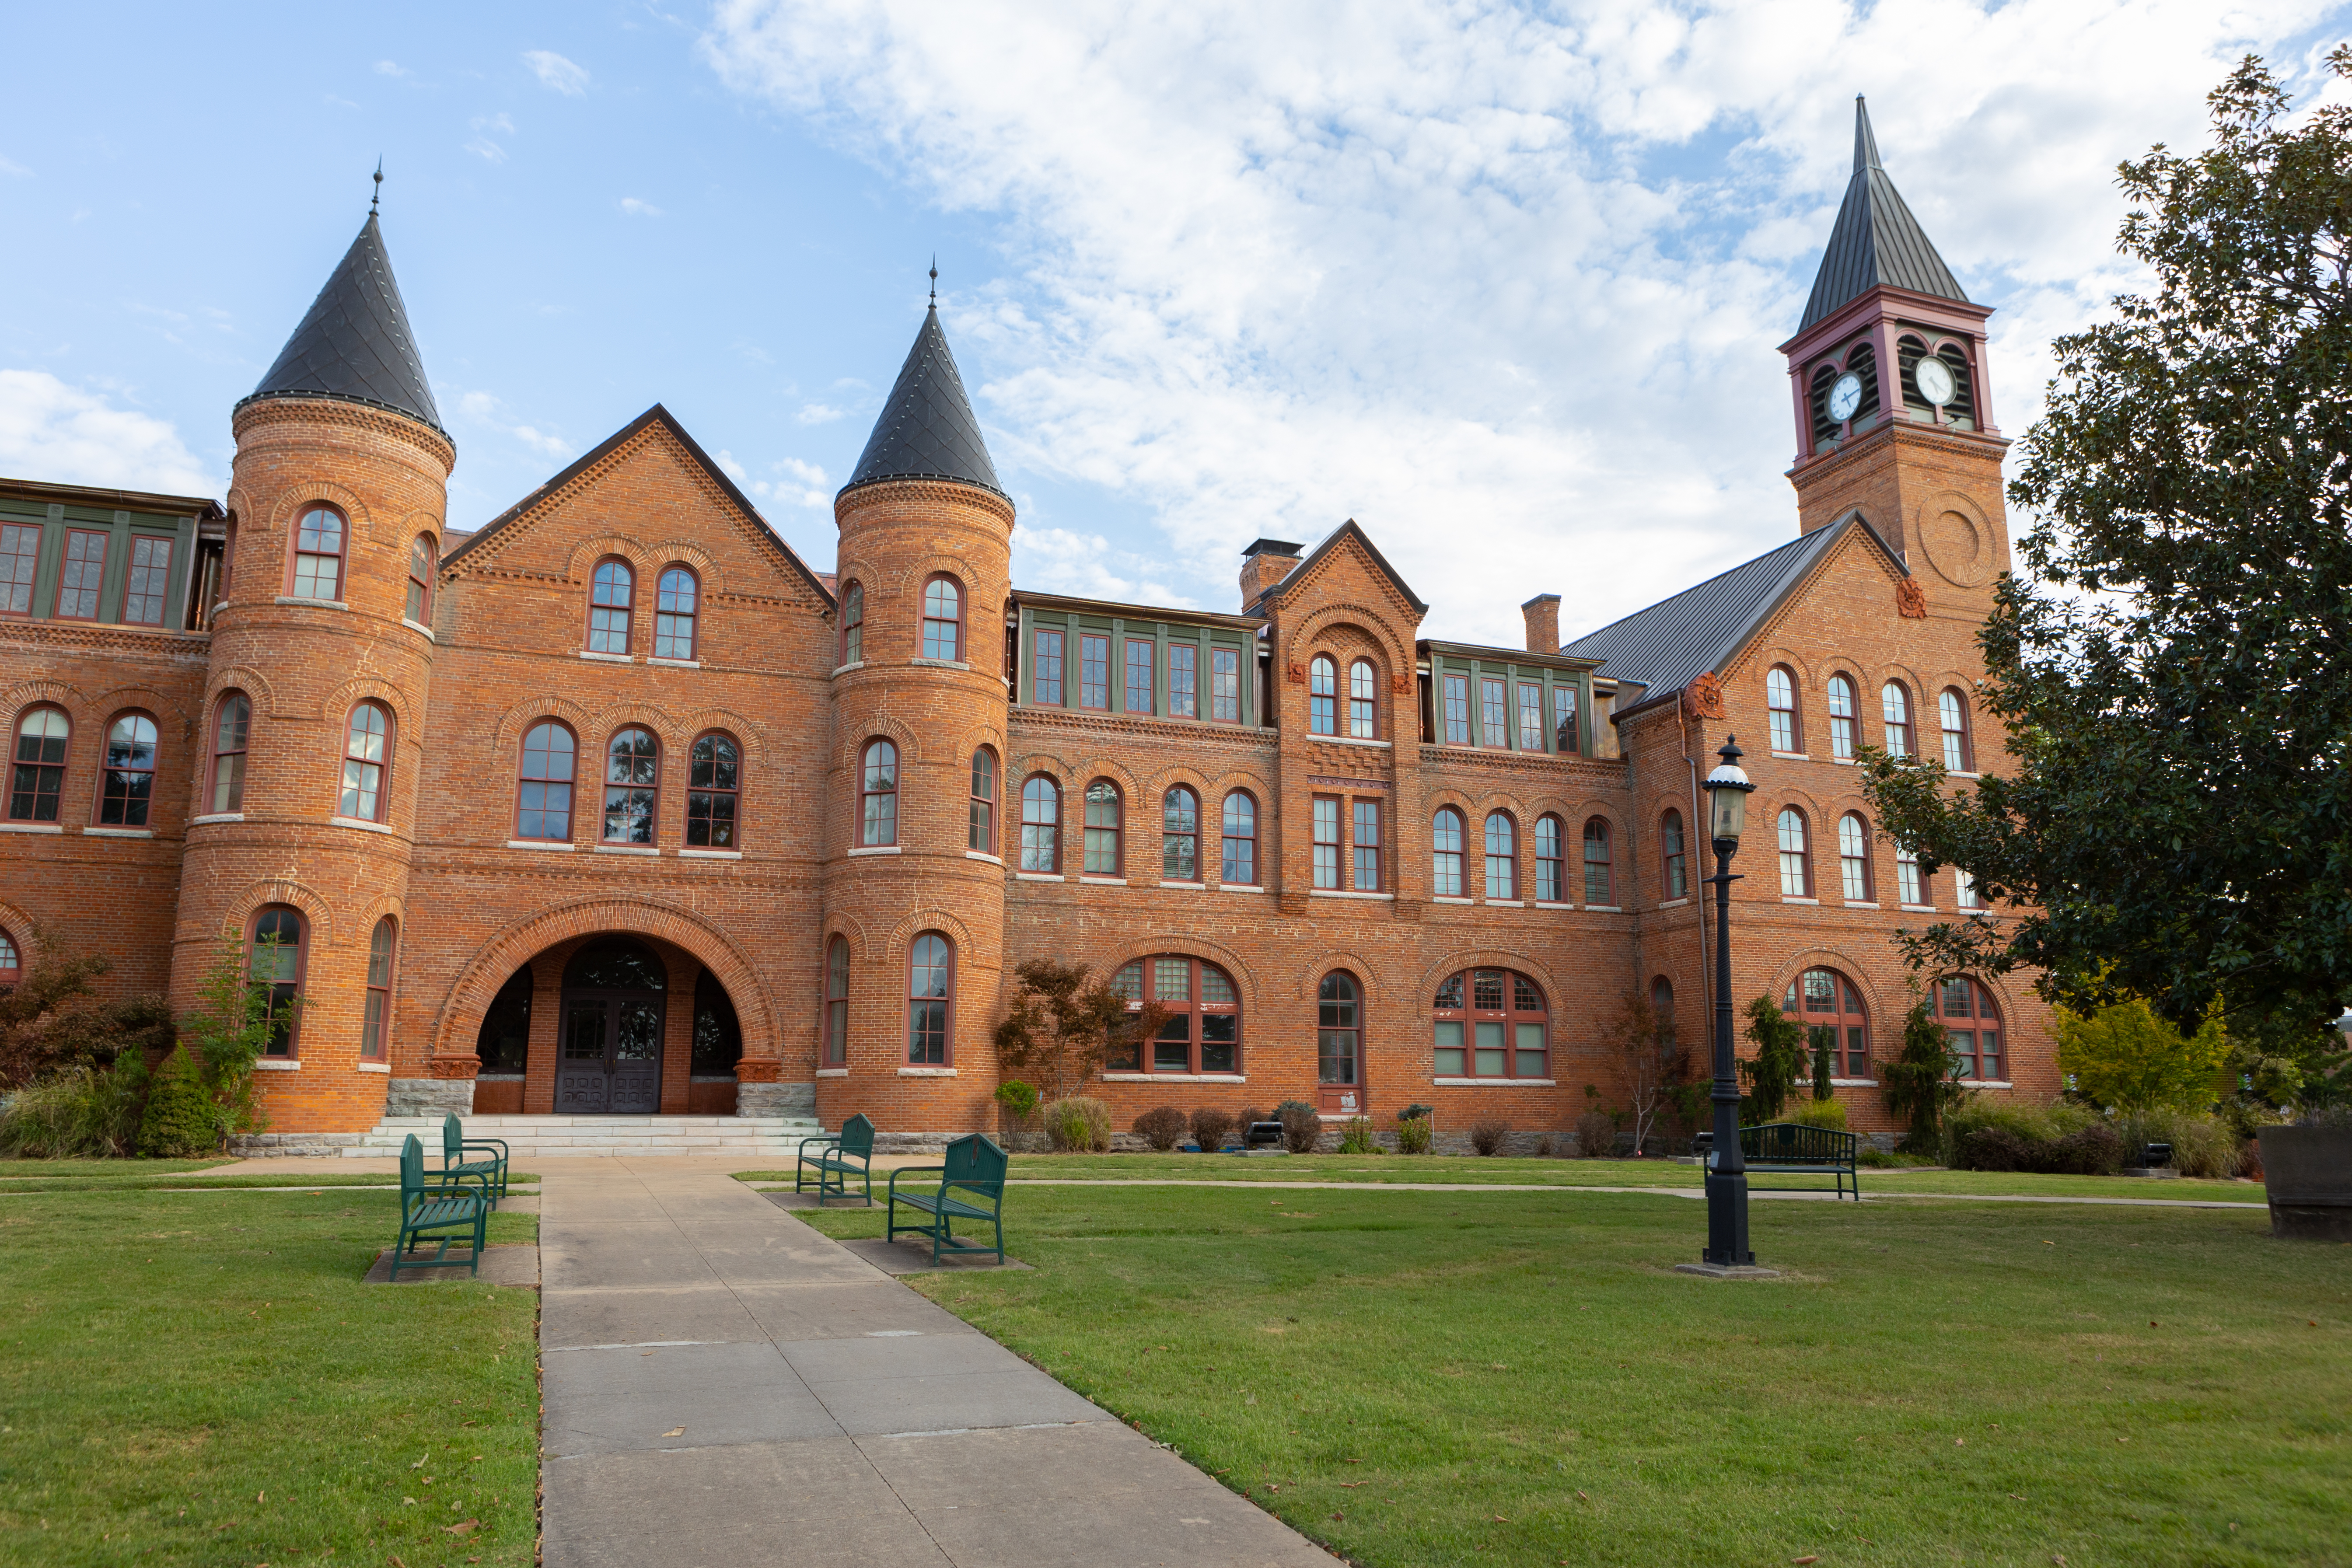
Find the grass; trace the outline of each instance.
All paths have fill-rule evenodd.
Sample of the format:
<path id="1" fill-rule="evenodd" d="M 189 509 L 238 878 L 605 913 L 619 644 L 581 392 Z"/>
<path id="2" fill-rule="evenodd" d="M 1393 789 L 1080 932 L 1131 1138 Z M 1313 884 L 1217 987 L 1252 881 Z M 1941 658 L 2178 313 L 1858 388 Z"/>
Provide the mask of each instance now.
<path id="1" fill-rule="evenodd" d="M 1008 1246 L 1037 1271 L 918 1276 L 908 1282 L 1318 1540 L 1370 1568 L 1452 1564 L 1894 1564 L 2243 1565 L 2345 1562 L 2344 1500 L 2352 1494 L 2352 1248 L 2273 1241 L 2261 1215 L 2221 1211 L 1942 1204 L 1759 1205 L 1755 1245 L 1788 1279 L 1731 1285 L 1671 1273 L 1703 1240 L 1701 1211 L 1633 1195 L 1036 1187 L 1009 1196 Z M 879 1234 L 878 1210 L 800 1213 L 834 1236 Z"/>
<path id="2" fill-rule="evenodd" d="M 152 1174 L 142 1161 L 139 1167 L 118 1171 L 107 1169 L 110 1162 L 58 1162 L 84 1167 L 73 1173 L 20 1180 L 0 1168 L 0 1193 L 127 1192 L 169 1190 L 300 1189 L 307 1192 L 334 1187 L 398 1187 L 398 1173 L 241 1173 L 209 1176 L 198 1172 L 184 1176 Z M 529 1173 L 509 1173 L 509 1186 L 537 1183 L 541 1178 Z"/>
<path id="3" fill-rule="evenodd" d="M 1699 1168 L 1662 1160 L 1585 1160 L 1323 1154 L 1264 1158 L 1171 1154 L 1015 1155 L 1012 1160 L 1011 1180 L 1099 1181 L 1178 1179 L 1186 1181 L 1411 1183 L 1591 1186 L 1699 1187 L 1703 1177 Z M 1865 1169 L 1859 1175 L 1866 1194 L 2029 1195 L 2196 1199 L 2263 1204 L 2260 1185 L 2232 1182 L 2056 1176 L 1933 1170 Z M 1753 1189 L 1821 1187 L 1827 1178 L 1776 1176 L 1751 1174 Z M 791 1183 L 790 1170 L 740 1172 L 738 1180 Z"/>
<path id="4" fill-rule="evenodd" d="M 396 1231 L 396 1193 L 254 1194 L 242 1202 L 134 1190 L 27 1194 L 0 1206 L 0 1531 L 5 1561 L 68 1565 L 295 1563 L 531 1564 L 536 1544 L 537 1421 L 535 1292 L 467 1281 L 392 1288 L 362 1285 L 362 1273 Z M 492 1243 L 532 1240 L 533 1216 L 499 1213 L 490 1222 Z M 460 1538 L 442 1528 L 471 1519 L 479 1525 Z"/>
<path id="5" fill-rule="evenodd" d="M 231 1163 L 228 1159 L 139 1159 L 99 1160 L 79 1158 L 49 1160 L 0 1157 L 0 1179 L 79 1174 L 94 1172 L 152 1174 L 194 1171 Z"/>

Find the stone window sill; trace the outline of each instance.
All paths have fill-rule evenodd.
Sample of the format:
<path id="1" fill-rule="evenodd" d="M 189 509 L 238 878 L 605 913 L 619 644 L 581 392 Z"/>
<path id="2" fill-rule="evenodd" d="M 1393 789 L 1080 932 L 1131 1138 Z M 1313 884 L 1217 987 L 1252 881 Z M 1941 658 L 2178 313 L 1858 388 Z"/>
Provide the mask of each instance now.
<path id="1" fill-rule="evenodd" d="M 1817 906 L 1820 900 L 1816 898 L 1793 896 L 1783 894 L 1780 900 L 1785 904 Z"/>
<path id="2" fill-rule="evenodd" d="M 1255 894 L 1265 894 L 1268 890 L 1264 885 L 1245 883 L 1242 884 L 1220 884 L 1218 890 L 1232 893 Z"/>
<path id="3" fill-rule="evenodd" d="M 1568 901 L 1538 900 L 1533 906 L 1538 909 L 1568 910 L 1574 908 L 1573 904 Z"/>
<path id="4" fill-rule="evenodd" d="M 60 834 L 64 831 L 61 825 L 50 824 L 6 822 L 0 824 L 0 832 L 36 834 Z"/>
<path id="5" fill-rule="evenodd" d="M 1522 908 L 1526 907 L 1524 900 L 1517 899 L 1502 899 L 1487 898 L 1483 900 L 1487 906 Z"/>
<path id="6" fill-rule="evenodd" d="M 540 851 L 573 852 L 578 846 L 569 841 L 553 841 L 510 839 L 505 844 L 508 848 Z"/>
<path id="7" fill-rule="evenodd" d="M 437 641 L 431 628 L 425 625 L 404 616 L 402 622 L 404 626 L 422 635 L 429 643 Z"/>
<path id="8" fill-rule="evenodd" d="M 1859 1087 L 1867 1088 L 1878 1088 L 1878 1080 L 1864 1079 L 1832 1078 L 1831 1081 L 1833 1088 Z"/>
<path id="9" fill-rule="evenodd" d="M 634 662 L 632 656 L 583 649 L 578 651 L 578 657 L 586 661 L 629 665 Z"/>
<path id="10" fill-rule="evenodd" d="M 1104 1082 L 1157 1082 L 1163 1081 L 1234 1083 L 1247 1083 L 1245 1074 L 1207 1073 L 1197 1074 L 1167 1072 L 1106 1071 L 1099 1075 Z"/>
<path id="11" fill-rule="evenodd" d="M 816 1076 L 821 1079 L 846 1079 L 849 1075 L 849 1069 L 845 1067 L 821 1067 L 816 1069 Z"/>
<path id="12" fill-rule="evenodd" d="M 299 1070 L 301 1064 L 299 1058 L 264 1057 L 257 1059 L 254 1064 L 257 1070 L 274 1071 L 293 1071 Z"/>
<path id="13" fill-rule="evenodd" d="M 904 1078 L 955 1078 L 958 1074 L 958 1069 L 952 1067 L 925 1066 L 906 1066 L 897 1068 L 898 1076 Z"/>
<path id="14" fill-rule="evenodd" d="M 682 847 L 677 852 L 679 858 L 687 859 L 740 860 L 744 858 L 740 850 Z"/>
<path id="15" fill-rule="evenodd" d="M 1769 753 L 1772 758 L 1786 760 L 1811 760 L 1808 752 L 1774 750 Z"/>
<path id="16" fill-rule="evenodd" d="M 274 601 L 275 605 L 328 609 L 348 613 L 351 607 L 347 602 L 317 599 L 287 595 L 278 595 Z"/>
<path id="17" fill-rule="evenodd" d="M 333 825 L 369 832 L 390 835 L 395 831 L 390 825 L 338 815 L 331 818 Z"/>
<path id="18" fill-rule="evenodd" d="M 847 852 L 850 857 L 880 856 L 894 856 L 902 852 L 900 847 L 894 845 L 851 847 Z"/>
<path id="19" fill-rule="evenodd" d="M 1689 904 L 1690 900 L 1687 896 L 1660 902 L 1656 907 L 1660 910 L 1682 907 Z"/>
<path id="20" fill-rule="evenodd" d="M 657 847 L 608 844 L 599 843 L 594 847 L 593 853 L 643 857 L 658 857 L 660 852 Z"/>
<path id="21" fill-rule="evenodd" d="M 965 853 L 966 858 L 985 862 L 1002 868 L 1004 864 L 1002 858 L 994 855 L 984 852 L 967 849 Z"/>
<path id="22" fill-rule="evenodd" d="M 646 661 L 648 665 L 667 668 L 689 669 L 698 669 L 703 667 L 699 658 L 680 659 L 656 656 L 649 656 Z"/>
<path id="23" fill-rule="evenodd" d="M 1170 888 L 1191 890 L 1205 890 L 1206 883 L 1196 880 L 1162 879 L 1154 885 L 1163 888 Z"/>
<path id="24" fill-rule="evenodd" d="M 1128 879 L 1122 877 L 1110 877 L 1092 875 L 1081 875 L 1080 881 L 1084 884 L 1090 885 L 1124 887 L 1129 885 Z"/>
<path id="25" fill-rule="evenodd" d="M 1623 912 L 1622 906 L 1592 905 L 1584 906 L 1587 912 L 1605 912 L 1610 913 Z"/>
<path id="26" fill-rule="evenodd" d="M 1931 905 L 1905 903 L 1898 906 L 1901 912 L 1921 912 L 1931 913 L 1937 912 L 1936 906 Z"/>
<path id="27" fill-rule="evenodd" d="M 1309 897 L 1316 898 L 1385 901 L 1394 901 L 1394 893 L 1348 889 L 1317 889 L 1309 890 Z"/>
<path id="28" fill-rule="evenodd" d="M 357 1071 L 389 1074 L 389 1063 L 363 1060 L 356 1064 Z"/>
<path id="29" fill-rule="evenodd" d="M 865 668 L 865 661 L 861 659 L 842 665 L 833 669 L 831 675 L 835 677 Z"/>
<path id="30" fill-rule="evenodd" d="M 973 667 L 966 660 L 949 660 L 919 656 L 910 658 L 908 661 L 911 666 L 968 671 Z"/>
<path id="31" fill-rule="evenodd" d="M 85 836 L 122 838 L 142 839 L 152 838 L 154 835 L 152 829 L 93 826 L 83 828 Z"/>
<path id="32" fill-rule="evenodd" d="M 195 816 L 191 820 L 192 825 L 238 822 L 245 820 L 245 813 L 239 812 L 206 814 Z"/>
<path id="33" fill-rule="evenodd" d="M 1833 757 L 1830 759 L 1835 765 L 1854 766 L 1859 766 L 1857 759 L 1847 757 Z"/>
<path id="34" fill-rule="evenodd" d="M 1979 1089 L 2006 1089 L 2013 1088 L 2013 1082 L 2010 1080 L 1962 1079 L 1958 1081 L 1965 1087 Z"/>
<path id="35" fill-rule="evenodd" d="M 1557 1080 L 1549 1078 L 1532 1079 L 1502 1078 L 1451 1077 L 1433 1077 L 1430 1081 L 1438 1087 L 1555 1087 Z"/>
<path id="36" fill-rule="evenodd" d="M 1467 905 L 1474 903 L 1472 899 L 1465 897 L 1444 895 L 1433 895 L 1431 901 L 1437 904 Z"/>
<path id="37" fill-rule="evenodd" d="M 1015 872 L 1016 879 L 1041 882 L 1061 882 L 1066 879 L 1061 873 L 1039 873 L 1024 871 Z"/>
<path id="38" fill-rule="evenodd" d="M 1320 742 L 1377 749 L 1392 749 L 1392 742 L 1335 735 L 1311 735 L 1310 739 Z"/>

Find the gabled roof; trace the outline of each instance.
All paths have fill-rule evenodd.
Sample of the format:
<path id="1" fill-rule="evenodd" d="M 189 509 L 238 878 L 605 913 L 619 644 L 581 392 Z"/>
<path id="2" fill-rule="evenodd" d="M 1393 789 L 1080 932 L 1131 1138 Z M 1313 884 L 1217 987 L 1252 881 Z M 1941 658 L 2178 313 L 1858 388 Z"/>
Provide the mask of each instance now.
<path id="1" fill-rule="evenodd" d="M 1004 496 L 941 328 L 935 303 L 929 311 L 844 492 L 866 484 L 897 479 L 941 479 L 972 484 Z"/>
<path id="2" fill-rule="evenodd" d="M 1858 512 L 1850 512 L 1837 521 L 1780 546 L 1683 592 L 1563 645 L 1563 654 L 1602 660 L 1604 675 L 1643 685 L 1651 698 L 1679 690 L 1702 673 L 1722 670 L 1785 599 L 1839 542 L 1855 529 L 1863 530 L 1897 572 L 1908 575 L 1901 560 Z"/>
<path id="3" fill-rule="evenodd" d="M 657 403 L 601 444 L 537 488 L 447 552 L 440 565 L 446 570 L 528 511 L 543 498 L 561 491 L 569 482 L 657 421 L 749 521 L 757 525 L 761 535 L 830 605 L 835 598 L 825 580 L 814 571 L 769 527 L 755 505 L 663 405 Z"/>
<path id="4" fill-rule="evenodd" d="M 1429 607 L 1403 580 L 1352 518 L 1332 531 L 1305 558 L 1259 596 L 1261 600 L 1280 598 L 1290 585 L 1299 583 L 1343 540 L 1353 539 L 1416 614 L 1425 615 Z"/>
<path id="5" fill-rule="evenodd" d="M 330 397 L 373 405 L 414 417 L 445 435 L 387 256 L 377 216 L 373 213 L 255 391 L 238 405 L 272 397 Z"/>
<path id="6" fill-rule="evenodd" d="M 1853 169 L 1799 330 L 1802 332 L 1874 287 L 1885 286 L 1966 303 L 1968 297 L 1914 217 L 1882 166 L 1864 100 L 1857 95 Z"/>

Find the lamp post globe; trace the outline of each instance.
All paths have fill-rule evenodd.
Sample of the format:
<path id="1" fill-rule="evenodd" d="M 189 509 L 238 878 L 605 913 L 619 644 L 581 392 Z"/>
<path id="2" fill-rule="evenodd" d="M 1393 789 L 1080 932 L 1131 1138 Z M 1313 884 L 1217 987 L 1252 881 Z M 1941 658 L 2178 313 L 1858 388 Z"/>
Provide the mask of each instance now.
<path id="1" fill-rule="evenodd" d="M 1720 762 L 1703 783 L 1709 798 L 1709 830 L 1717 861 L 1717 873 L 1709 881 L 1716 890 L 1717 924 L 1712 1147 L 1705 1179 L 1709 1230 L 1704 1262 L 1717 1268 L 1752 1268 L 1756 1260 L 1748 1244 L 1748 1184 L 1738 1133 L 1738 1093 L 1734 1053 L 1728 921 L 1730 884 L 1737 879 L 1727 869 L 1743 829 L 1746 798 L 1757 786 L 1738 764 L 1743 752 L 1732 736 L 1718 752 Z"/>

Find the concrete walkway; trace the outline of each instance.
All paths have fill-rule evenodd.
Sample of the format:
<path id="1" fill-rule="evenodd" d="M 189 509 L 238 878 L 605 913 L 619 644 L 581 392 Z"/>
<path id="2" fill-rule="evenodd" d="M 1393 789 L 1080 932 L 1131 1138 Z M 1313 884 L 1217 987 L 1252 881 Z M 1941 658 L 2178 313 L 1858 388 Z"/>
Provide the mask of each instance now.
<path id="1" fill-rule="evenodd" d="M 546 1568 L 594 1564 L 690 1568 L 782 1561 L 821 1565 L 1022 1565 L 1328 1568 L 1335 1560 L 1266 1514 L 730 1177 L 727 1162 L 618 1159 L 547 1163 L 542 1191 L 543 1535 Z"/>

